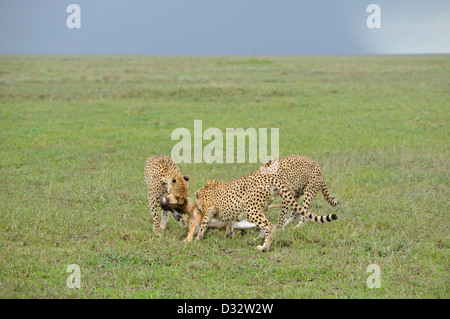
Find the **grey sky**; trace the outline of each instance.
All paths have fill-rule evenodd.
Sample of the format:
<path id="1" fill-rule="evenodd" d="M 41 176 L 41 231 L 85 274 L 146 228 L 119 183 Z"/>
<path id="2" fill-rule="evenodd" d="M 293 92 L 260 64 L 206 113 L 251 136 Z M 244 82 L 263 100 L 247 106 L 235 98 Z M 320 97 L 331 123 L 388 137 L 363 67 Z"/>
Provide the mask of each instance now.
<path id="1" fill-rule="evenodd" d="M 67 54 L 194 55 L 253 55 L 374 54 L 450 53 L 450 0 L 419 1 L 415 0 L 308 0 L 124 0 L 0 0 L 0 54 Z M 70 3 L 78 4 L 81 9 L 81 29 L 69 29 L 65 23 L 70 13 L 65 12 Z M 366 19 L 371 14 L 366 12 L 367 5 L 377 3 L 381 9 L 381 29 L 368 29 Z"/>

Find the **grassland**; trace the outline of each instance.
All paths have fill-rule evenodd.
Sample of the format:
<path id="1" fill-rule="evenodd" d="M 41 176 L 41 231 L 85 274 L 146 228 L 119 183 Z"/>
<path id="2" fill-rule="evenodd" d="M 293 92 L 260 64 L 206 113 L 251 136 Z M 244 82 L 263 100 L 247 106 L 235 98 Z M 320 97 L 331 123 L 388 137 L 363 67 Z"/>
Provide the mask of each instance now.
<path id="1" fill-rule="evenodd" d="M 38 57 L 1 56 L 0 64 L 0 298 L 449 298 L 449 168 L 450 56 L 406 57 Z M 319 196 L 313 203 L 311 211 L 321 215 L 337 212 L 341 219 L 326 225 L 309 223 L 299 228 L 290 227 L 277 233 L 269 253 L 261 253 L 255 250 L 257 231 L 236 232 L 233 239 L 226 238 L 223 230 L 208 230 L 204 241 L 182 244 L 187 231 L 171 219 L 162 237 L 153 235 L 143 171 L 146 158 L 154 154 L 170 155 L 175 143 L 170 137 L 174 128 L 185 127 L 193 132 L 194 120 L 202 120 L 203 128 L 280 128 L 280 156 L 303 154 L 316 159 L 322 167 L 330 192 L 340 200 L 340 205 L 333 210 Z M 259 164 L 182 164 L 179 169 L 190 177 L 191 196 L 209 180 L 230 181 L 256 169 Z M 75 263 L 81 268 L 81 289 L 68 289 L 66 267 Z M 369 289 L 366 283 L 370 263 L 380 265 L 381 288 Z M 274 224 L 278 218 L 278 210 L 271 210 L 267 216 Z"/>

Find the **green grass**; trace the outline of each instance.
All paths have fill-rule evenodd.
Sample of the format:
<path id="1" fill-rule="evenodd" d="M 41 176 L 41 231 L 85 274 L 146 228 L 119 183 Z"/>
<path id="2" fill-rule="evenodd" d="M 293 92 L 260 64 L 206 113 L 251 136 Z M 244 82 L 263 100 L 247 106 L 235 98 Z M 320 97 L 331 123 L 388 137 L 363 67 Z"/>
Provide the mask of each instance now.
<path id="1" fill-rule="evenodd" d="M 136 57 L 32 57 L 2 56 L 0 62 L 0 298 L 398 298 L 449 298 L 449 176 L 450 56 L 408 57 Z M 303 154 L 316 159 L 321 166 L 331 194 L 340 199 L 339 207 L 332 209 L 319 197 L 313 201 L 312 212 L 321 215 L 337 212 L 341 219 L 326 225 L 309 223 L 299 228 L 290 227 L 277 233 L 269 253 L 256 251 L 256 229 L 226 239 L 224 230 L 208 230 L 202 242 L 181 243 L 187 232 L 171 218 L 163 237 L 154 236 L 143 175 L 145 159 L 154 154 L 170 155 L 175 143 L 170 137 L 174 128 L 187 127 L 193 135 L 194 120 L 202 120 L 203 128 L 280 128 L 280 156 Z M 209 180 L 230 181 L 257 169 L 258 164 L 183 164 L 179 165 L 182 173 L 190 176 L 191 196 Z M 77 263 L 81 270 L 81 289 L 68 289 L 66 267 Z M 366 284 L 370 263 L 381 267 L 381 289 L 369 289 Z M 267 216 L 274 224 L 278 219 L 278 210 L 271 210 Z"/>

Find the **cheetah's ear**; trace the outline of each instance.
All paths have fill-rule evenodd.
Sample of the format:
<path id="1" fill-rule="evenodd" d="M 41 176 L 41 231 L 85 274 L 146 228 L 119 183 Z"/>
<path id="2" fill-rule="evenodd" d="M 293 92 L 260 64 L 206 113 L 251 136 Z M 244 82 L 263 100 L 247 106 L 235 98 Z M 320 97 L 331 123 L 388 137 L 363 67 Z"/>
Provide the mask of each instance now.
<path id="1" fill-rule="evenodd" d="M 261 166 L 266 167 L 271 166 L 272 162 L 272 159 L 270 159 Z"/>
<path id="2" fill-rule="evenodd" d="M 199 193 L 199 191 L 195 191 L 194 196 L 197 200 L 198 199 Z"/>
<path id="3" fill-rule="evenodd" d="M 189 176 L 183 176 L 183 177 L 185 181 L 189 181 Z"/>

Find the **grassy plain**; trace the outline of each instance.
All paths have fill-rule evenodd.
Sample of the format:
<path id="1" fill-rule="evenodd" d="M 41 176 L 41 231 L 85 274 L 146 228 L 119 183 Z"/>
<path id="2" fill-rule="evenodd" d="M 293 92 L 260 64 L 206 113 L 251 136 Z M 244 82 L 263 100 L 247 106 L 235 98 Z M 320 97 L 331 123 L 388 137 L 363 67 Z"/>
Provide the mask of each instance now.
<path id="1" fill-rule="evenodd" d="M 0 298 L 449 298 L 449 168 L 450 56 L 364 57 L 46 57 L 1 56 L 0 64 Z M 313 203 L 311 211 L 320 215 L 336 212 L 341 219 L 326 225 L 310 223 L 296 229 L 290 227 L 277 233 L 269 253 L 256 251 L 256 229 L 226 239 L 224 230 L 208 230 L 204 241 L 182 244 L 186 231 L 171 218 L 163 237 L 153 235 L 143 171 L 146 158 L 154 154 L 170 155 L 175 142 L 170 139 L 175 128 L 186 127 L 193 133 L 194 120 L 202 120 L 203 128 L 279 128 L 280 156 L 303 154 L 314 158 L 321 166 L 331 194 L 339 198 L 340 204 L 335 210 L 323 202 L 321 194 Z M 209 180 L 230 181 L 256 169 L 260 164 L 183 164 L 179 165 L 183 174 L 190 175 L 191 196 Z M 79 264 L 81 272 L 81 289 L 69 289 L 66 285 L 69 264 Z M 381 288 L 370 289 L 366 283 L 371 263 L 380 266 Z M 278 218 L 278 210 L 271 210 L 267 217 L 275 224 Z"/>

